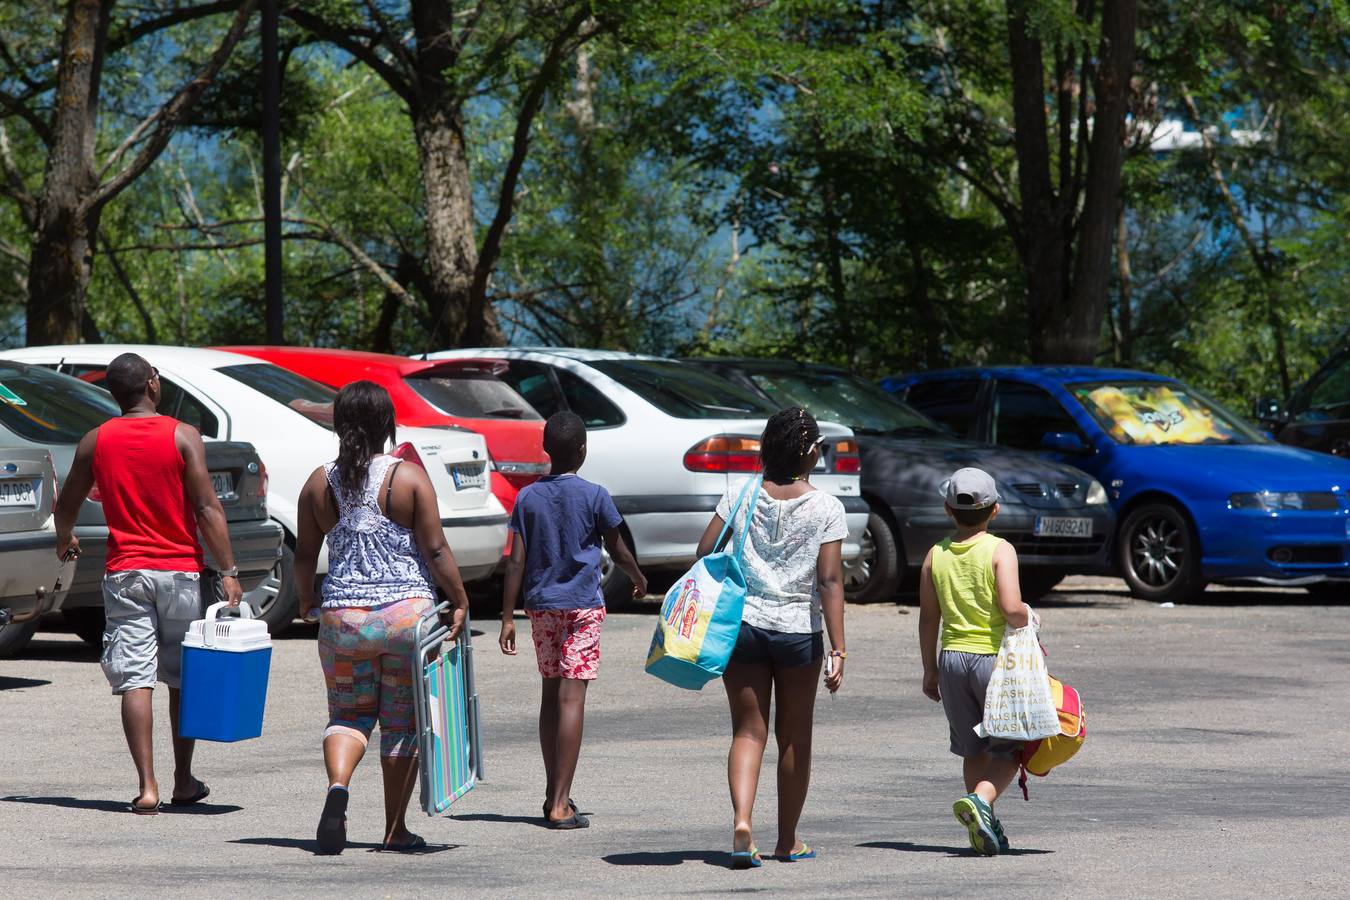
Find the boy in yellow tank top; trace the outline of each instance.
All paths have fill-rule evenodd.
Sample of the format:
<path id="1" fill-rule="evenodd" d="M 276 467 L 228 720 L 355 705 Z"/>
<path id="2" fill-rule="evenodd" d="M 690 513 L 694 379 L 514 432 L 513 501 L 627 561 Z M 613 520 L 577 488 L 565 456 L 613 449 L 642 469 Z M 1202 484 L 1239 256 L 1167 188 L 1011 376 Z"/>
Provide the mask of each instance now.
<path id="1" fill-rule="evenodd" d="M 952 809 L 958 821 L 967 828 L 971 845 L 976 852 L 990 857 L 1009 847 L 1001 825 L 993 812 L 993 804 L 1018 771 L 1021 742 L 977 737 L 973 728 L 982 721 L 986 691 L 1006 626 L 1025 627 L 1031 612 L 1021 599 L 1016 552 L 1009 543 L 989 533 L 989 524 L 999 513 L 999 498 L 993 477 L 979 468 L 962 468 L 942 485 L 946 513 L 954 520 L 954 533 L 931 548 L 921 570 L 919 631 L 925 696 L 942 703 L 949 724 L 951 752 L 962 757 L 966 795 L 957 800 Z"/>

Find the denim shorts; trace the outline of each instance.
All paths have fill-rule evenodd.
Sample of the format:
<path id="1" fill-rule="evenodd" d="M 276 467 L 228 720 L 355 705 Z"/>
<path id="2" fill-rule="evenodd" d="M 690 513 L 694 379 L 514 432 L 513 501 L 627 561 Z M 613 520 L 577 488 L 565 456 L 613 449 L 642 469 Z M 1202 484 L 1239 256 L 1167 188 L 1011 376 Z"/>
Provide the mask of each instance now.
<path id="1" fill-rule="evenodd" d="M 776 668 L 794 668 L 809 665 L 820 660 L 824 654 L 822 633 L 788 633 L 772 631 L 743 622 L 731 658 L 733 662 L 753 664 L 770 664 Z"/>

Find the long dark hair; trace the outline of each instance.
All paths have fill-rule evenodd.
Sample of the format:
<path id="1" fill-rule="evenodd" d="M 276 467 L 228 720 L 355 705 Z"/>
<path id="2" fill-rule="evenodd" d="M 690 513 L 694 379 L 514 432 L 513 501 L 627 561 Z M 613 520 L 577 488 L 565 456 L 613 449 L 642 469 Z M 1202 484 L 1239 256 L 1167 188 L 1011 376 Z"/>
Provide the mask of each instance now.
<path id="1" fill-rule="evenodd" d="M 801 474 L 802 463 L 820 437 L 820 431 L 815 419 L 808 411 L 800 407 L 790 407 L 779 411 L 769 419 L 761 438 L 761 460 L 765 480 L 781 484 L 788 483 Z"/>
<path id="2" fill-rule="evenodd" d="M 375 383 L 363 380 L 348 384 L 339 391 L 334 402 L 334 427 L 339 438 L 339 450 L 336 469 L 337 481 L 347 494 L 359 495 L 365 485 L 371 457 L 385 450 L 395 439 L 395 417 L 393 404 L 387 391 Z"/>

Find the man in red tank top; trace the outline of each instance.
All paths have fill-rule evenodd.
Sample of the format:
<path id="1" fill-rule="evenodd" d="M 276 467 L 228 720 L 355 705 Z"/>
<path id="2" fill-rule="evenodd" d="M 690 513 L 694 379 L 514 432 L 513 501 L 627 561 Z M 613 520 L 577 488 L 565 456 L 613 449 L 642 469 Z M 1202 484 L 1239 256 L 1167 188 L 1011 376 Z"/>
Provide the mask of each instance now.
<path id="1" fill-rule="evenodd" d="M 225 600 L 233 607 L 242 599 L 224 513 L 212 485 L 199 432 L 191 426 L 156 413 L 161 390 L 157 371 L 144 358 L 128 352 L 115 358 L 108 369 L 106 383 L 123 414 L 88 433 L 79 443 L 71 469 L 62 485 L 55 514 L 59 557 L 80 548 L 72 530 L 80 507 L 95 484 L 99 490 L 109 530 L 107 563 L 104 583 L 105 629 L 101 664 L 115 695 L 121 695 L 123 728 L 141 784 L 130 811 L 144 816 L 158 813 L 162 798 L 153 768 L 152 692 L 157 680 L 168 684 L 176 772 L 170 805 L 200 803 L 210 790 L 190 772 L 195 742 L 177 737 L 182 643 L 190 622 L 203 617 L 203 557 L 198 534 L 217 560 Z"/>

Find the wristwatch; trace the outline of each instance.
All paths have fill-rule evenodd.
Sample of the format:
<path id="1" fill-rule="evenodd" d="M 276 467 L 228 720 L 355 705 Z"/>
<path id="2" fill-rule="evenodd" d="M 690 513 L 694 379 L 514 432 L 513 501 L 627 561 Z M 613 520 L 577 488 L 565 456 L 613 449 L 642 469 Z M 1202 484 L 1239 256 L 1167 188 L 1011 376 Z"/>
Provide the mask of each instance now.
<path id="1" fill-rule="evenodd" d="M 239 573 L 237 565 L 226 569 L 218 570 L 217 573 L 220 577 L 229 577 L 237 579 Z"/>

